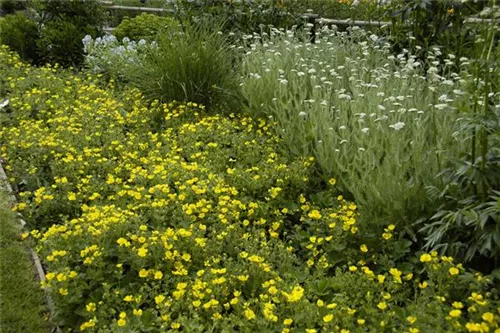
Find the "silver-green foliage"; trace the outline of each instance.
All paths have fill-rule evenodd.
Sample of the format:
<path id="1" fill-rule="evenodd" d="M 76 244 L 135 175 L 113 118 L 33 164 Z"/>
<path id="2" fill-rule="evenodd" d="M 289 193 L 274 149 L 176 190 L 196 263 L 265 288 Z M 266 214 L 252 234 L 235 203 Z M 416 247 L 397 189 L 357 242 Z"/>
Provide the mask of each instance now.
<path id="1" fill-rule="evenodd" d="M 467 83 L 460 74 L 451 72 L 453 55 L 443 56 L 437 48 L 433 49 L 426 67 L 407 51 L 395 56 L 390 53 L 388 44 L 375 35 L 369 36 L 361 29 L 353 29 L 347 33 L 325 28 L 318 33 L 317 43 L 313 44 L 299 32 L 276 30 L 270 35 L 247 36 L 251 49 L 247 54 L 243 64 L 242 90 L 251 111 L 273 117 L 279 124 L 282 136 L 293 153 L 304 155 L 314 155 L 324 177 L 336 176 L 342 188 L 350 192 L 371 221 L 408 224 L 429 213 L 437 205 L 427 198 L 425 187 L 439 181 L 436 176 L 450 156 L 458 156 L 465 144 L 456 136 L 458 107 L 469 100 L 462 87 Z"/>

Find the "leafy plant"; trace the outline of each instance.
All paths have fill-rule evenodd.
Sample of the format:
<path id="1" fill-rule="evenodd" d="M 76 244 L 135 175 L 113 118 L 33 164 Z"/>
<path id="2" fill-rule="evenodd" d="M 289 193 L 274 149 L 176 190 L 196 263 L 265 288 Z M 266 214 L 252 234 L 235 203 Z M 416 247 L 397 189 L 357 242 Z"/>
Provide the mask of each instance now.
<path id="1" fill-rule="evenodd" d="M 0 13 L 3 17 L 4 16 L 8 14 L 12 14 L 18 11 L 26 9 L 26 7 L 27 1 L 9 0 L 0 0 Z"/>
<path id="2" fill-rule="evenodd" d="M 78 66 L 83 60 L 83 56 L 81 38 L 79 39 L 76 37 L 88 34 L 93 33 L 93 28 L 89 27 L 86 32 L 84 27 L 79 27 L 71 22 L 59 19 L 46 22 L 42 28 L 40 39 L 36 42 L 42 58 L 44 62 L 58 63 L 66 67 L 73 66 Z"/>
<path id="3" fill-rule="evenodd" d="M 290 27 L 296 24 L 300 24 L 304 22 L 302 16 L 304 13 L 295 11 L 295 7 L 286 5 L 287 1 L 281 0 L 232 1 L 204 0 L 185 1 L 179 0 L 175 2 L 176 14 L 181 21 L 194 23 L 202 21 L 223 22 L 220 29 L 226 32 L 230 32 L 239 36 L 243 34 L 249 34 L 263 30 L 267 30 L 269 26 L 280 28 Z"/>
<path id="4" fill-rule="evenodd" d="M 56 62 L 66 66 L 78 66 L 83 62 L 83 57 L 81 40 L 86 35 L 90 35 L 95 38 L 98 35 L 102 34 L 102 29 L 106 18 L 104 10 L 101 3 L 96 0 L 85 1 L 81 0 L 58 1 L 56 0 L 41 0 L 34 2 L 34 7 L 37 11 L 39 21 L 42 26 L 40 39 L 37 42 L 43 61 Z"/>
<path id="5" fill-rule="evenodd" d="M 180 28 L 180 24 L 174 18 L 168 17 L 163 17 L 158 15 L 146 13 L 142 13 L 141 15 L 131 18 L 126 17 L 116 28 L 112 33 L 120 40 L 126 37 L 136 41 L 143 39 L 150 41 L 155 40 L 158 33 L 168 33 L 168 31 L 178 31 Z"/>
<path id="6" fill-rule="evenodd" d="M 471 149 L 459 159 L 453 159 L 453 166 L 444 170 L 440 175 L 443 181 L 443 187 L 429 187 L 430 197 L 444 199 L 445 202 L 433 217 L 432 222 L 421 229 L 427 236 L 426 249 L 434 249 L 457 256 L 467 262 L 475 260 L 472 264 L 486 270 L 490 270 L 500 265 L 500 219 L 499 215 L 500 167 L 500 116 L 499 71 L 500 48 L 494 46 L 498 33 L 498 27 L 493 23 L 483 23 L 482 32 L 476 40 L 475 47 L 476 57 L 470 60 L 474 76 L 464 78 L 468 83 L 470 100 L 462 106 L 461 123 L 457 134 Z"/>
<path id="7" fill-rule="evenodd" d="M 16 14 L 7 15 L 0 18 L 0 42 L 5 45 L 7 45 L 13 50 L 19 53 L 22 59 L 26 61 L 32 61 L 37 62 L 39 56 L 37 46 L 37 41 L 39 37 L 39 28 L 36 21 L 28 17 L 23 13 L 14 13 Z"/>
<path id="8" fill-rule="evenodd" d="M 400 52 L 405 48 L 410 50 L 421 59 L 425 59 L 429 50 L 434 46 L 438 46 L 444 54 L 453 53 L 457 59 L 464 56 L 471 56 L 470 52 L 477 32 L 475 26 L 464 23 L 467 18 L 479 12 L 487 1 L 468 1 L 446 0 L 442 1 L 420 0 L 405 0 L 392 2 L 388 6 L 392 25 L 389 28 L 389 35 L 395 52 Z"/>

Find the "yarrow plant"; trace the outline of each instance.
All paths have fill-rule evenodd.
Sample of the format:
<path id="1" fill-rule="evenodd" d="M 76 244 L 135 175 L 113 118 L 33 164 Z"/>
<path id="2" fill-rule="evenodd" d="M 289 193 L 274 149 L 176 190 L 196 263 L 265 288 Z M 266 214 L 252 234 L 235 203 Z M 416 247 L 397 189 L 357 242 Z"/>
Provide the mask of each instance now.
<path id="1" fill-rule="evenodd" d="M 442 55 L 439 48 L 431 48 L 427 66 L 406 50 L 397 55 L 391 54 L 389 45 L 383 38 L 356 28 L 341 33 L 334 27 L 324 27 L 317 35 L 317 42 L 312 45 L 301 31 L 274 30 L 271 34 L 256 35 L 246 41 L 250 49 L 243 63 L 242 90 L 249 103 L 249 112 L 271 117 L 279 123 L 278 132 L 292 152 L 301 155 L 314 155 L 325 179 L 336 177 L 341 188 L 354 196 L 370 226 L 395 223 L 407 228 L 420 217 L 431 215 L 436 203 L 427 198 L 425 186 L 438 183 L 436 177 L 447 159 L 457 155 L 466 147 L 456 136 L 459 115 L 458 106 L 467 104 L 466 83 L 462 76 L 452 71 L 453 55 Z M 467 59 L 463 59 L 464 69 Z"/>

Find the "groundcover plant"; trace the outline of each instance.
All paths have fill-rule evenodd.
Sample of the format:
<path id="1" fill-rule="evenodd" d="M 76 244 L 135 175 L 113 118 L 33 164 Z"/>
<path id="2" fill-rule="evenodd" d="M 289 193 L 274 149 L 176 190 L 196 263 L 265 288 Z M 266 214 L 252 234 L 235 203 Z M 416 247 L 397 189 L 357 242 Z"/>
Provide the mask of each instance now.
<path id="1" fill-rule="evenodd" d="M 335 189 L 335 178 L 322 187 L 314 179 L 313 158 L 292 158 L 281 147 L 281 140 L 273 134 L 275 123 L 243 115 L 206 115 L 203 106 L 192 103 L 161 103 L 146 100 L 137 90 L 119 91 L 92 76 L 77 75 L 49 66 L 36 68 L 22 63 L 17 55 L 2 46 L 0 73 L 3 95 L 0 136 L 2 159 L 21 202 L 14 208 L 25 216 L 32 230 L 22 236 L 34 245 L 44 262 L 48 277 L 42 286 L 55 298 L 59 323 L 65 331 L 114 332 L 331 332 L 448 332 L 453 331 L 498 332 L 499 303 L 489 277 L 468 271 L 450 257 L 442 257 L 435 253 L 401 253 L 405 243 L 394 224 L 387 224 L 376 247 L 363 243 L 365 236 L 357 224 L 359 216 L 356 204 L 345 200 Z"/>

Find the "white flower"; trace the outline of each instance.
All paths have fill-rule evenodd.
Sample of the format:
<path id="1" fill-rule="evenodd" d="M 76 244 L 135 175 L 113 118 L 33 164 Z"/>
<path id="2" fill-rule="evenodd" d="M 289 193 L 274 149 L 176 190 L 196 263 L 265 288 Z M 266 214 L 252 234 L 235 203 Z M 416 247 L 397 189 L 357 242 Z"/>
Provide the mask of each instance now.
<path id="1" fill-rule="evenodd" d="M 434 105 L 435 108 L 439 110 L 442 110 L 448 107 L 448 105 L 446 104 L 438 104 Z"/>
<path id="2" fill-rule="evenodd" d="M 301 113 L 300 111 L 298 115 L 301 117 L 303 117 L 307 116 L 307 113 L 303 111 L 301 111 Z"/>
<path id="3" fill-rule="evenodd" d="M 393 128 L 395 130 L 401 130 L 405 125 L 405 123 L 403 122 L 398 122 L 392 125 L 389 125 L 389 127 Z"/>
<path id="4" fill-rule="evenodd" d="M 339 129 L 342 130 L 346 129 L 346 126 L 340 126 Z"/>
<path id="5" fill-rule="evenodd" d="M 281 79 L 279 80 L 280 84 L 284 84 L 284 85 L 288 84 L 288 80 L 284 79 Z"/>
<path id="6" fill-rule="evenodd" d="M 4 101 L 0 103 L 0 110 L 7 106 L 9 103 L 10 101 L 11 100 L 8 99 L 4 100 Z"/>
<path id="7" fill-rule="evenodd" d="M 369 128 L 366 128 L 366 127 L 360 130 L 364 133 L 368 133 L 369 132 Z"/>

